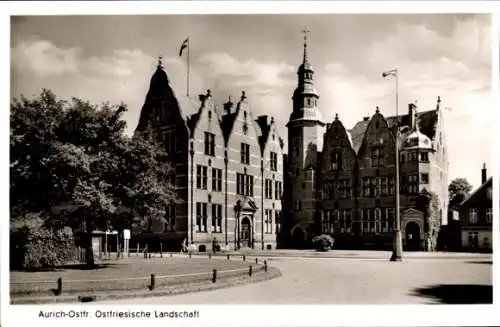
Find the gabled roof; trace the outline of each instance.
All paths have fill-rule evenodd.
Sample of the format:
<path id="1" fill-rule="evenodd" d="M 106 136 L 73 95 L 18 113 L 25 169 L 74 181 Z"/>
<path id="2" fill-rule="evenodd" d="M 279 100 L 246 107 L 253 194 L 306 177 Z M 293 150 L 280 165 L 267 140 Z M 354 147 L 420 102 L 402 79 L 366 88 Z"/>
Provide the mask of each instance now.
<path id="1" fill-rule="evenodd" d="M 467 202 L 474 197 L 474 195 L 478 193 L 480 190 L 484 189 L 487 185 L 492 184 L 492 177 L 489 178 L 473 192 L 460 203 L 460 206 L 464 205 Z"/>
<path id="2" fill-rule="evenodd" d="M 425 111 L 416 113 L 417 124 L 420 132 L 430 138 L 431 140 L 434 139 L 438 118 L 438 108 L 433 110 Z M 363 142 L 364 136 L 371 119 L 368 118 L 356 123 L 352 129 L 348 130 L 351 136 L 353 147 L 357 154 Z M 389 128 L 393 128 L 399 122 L 400 129 L 409 126 L 409 114 L 404 114 L 402 115 L 385 117 Z"/>

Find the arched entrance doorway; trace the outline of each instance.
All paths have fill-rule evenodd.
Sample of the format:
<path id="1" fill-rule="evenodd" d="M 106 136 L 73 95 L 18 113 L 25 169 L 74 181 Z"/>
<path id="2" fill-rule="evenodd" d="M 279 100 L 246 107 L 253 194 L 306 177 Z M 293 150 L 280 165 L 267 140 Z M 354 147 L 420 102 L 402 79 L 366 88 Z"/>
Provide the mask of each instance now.
<path id="1" fill-rule="evenodd" d="M 243 217 L 241 223 L 240 238 L 241 246 L 246 247 L 251 247 L 251 226 L 250 219 L 247 217 Z"/>
<path id="2" fill-rule="evenodd" d="M 420 228 L 418 224 L 414 222 L 409 222 L 406 226 L 406 238 L 405 236 L 406 244 L 406 250 L 409 251 L 419 251 L 421 250 L 420 245 Z"/>
<path id="3" fill-rule="evenodd" d="M 306 235 L 302 227 L 298 226 L 297 226 L 293 229 L 292 234 L 292 247 L 296 248 L 297 249 L 303 249 L 305 245 L 305 237 Z"/>

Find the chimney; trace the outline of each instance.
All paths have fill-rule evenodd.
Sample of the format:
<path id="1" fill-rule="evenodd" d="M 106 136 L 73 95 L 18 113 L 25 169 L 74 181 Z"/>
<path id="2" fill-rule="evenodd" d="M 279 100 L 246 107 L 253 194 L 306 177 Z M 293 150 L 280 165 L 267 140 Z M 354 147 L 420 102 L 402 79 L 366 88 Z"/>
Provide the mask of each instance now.
<path id="1" fill-rule="evenodd" d="M 486 165 L 487 164 L 483 163 L 482 174 L 482 182 L 480 183 L 484 184 L 486 182 L 487 178 L 487 172 Z"/>
<path id="2" fill-rule="evenodd" d="M 223 105 L 224 111 L 227 113 L 225 114 L 230 114 L 233 106 L 233 104 L 231 100 L 231 96 L 229 96 L 228 102 L 224 103 Z"/>
<path id="3" fill-rule="evenodd" d="M 369 121 L 370 117 L 369 116 L 365 116 L 364 118 L 363 116 L 363 121 Z"/>
<path id="4" fill-rule="evenodd" d="M 416 110 L 417 108 L 415 104 L 411 103 L 408 106 L 408 124 L 411 130 L 414 130 L 416 127 Z"/>

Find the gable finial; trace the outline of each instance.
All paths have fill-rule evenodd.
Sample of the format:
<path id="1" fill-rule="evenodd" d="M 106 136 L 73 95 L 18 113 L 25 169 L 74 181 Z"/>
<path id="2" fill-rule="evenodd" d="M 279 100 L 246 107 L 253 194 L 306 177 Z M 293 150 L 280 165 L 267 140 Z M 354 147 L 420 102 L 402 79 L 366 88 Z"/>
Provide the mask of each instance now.
<path id="1" fill-rule="evenodd" d="M 337 122 L 339 118 L 338 117 L 338 113 L 336 113 L 335 115 L 335 119 Z"/>
<path id="2" fill-rule="evenodd" d="M 380 112 L 379 106 L 376 106 L 376 113 L 379 114 Z"/>
<path id="3" fill-rule="evenodd" d="M 164 68 L 163 67 L 162 61 L 163 57 L 161 54 L 160 54 L 158 57 L 158 67 Z"/>
<path id="4" fill-rule="evenodd" d="M 242 91 L 241 100 L 242 100 L 246 99 L 246 95 L 245 91 Z"/>

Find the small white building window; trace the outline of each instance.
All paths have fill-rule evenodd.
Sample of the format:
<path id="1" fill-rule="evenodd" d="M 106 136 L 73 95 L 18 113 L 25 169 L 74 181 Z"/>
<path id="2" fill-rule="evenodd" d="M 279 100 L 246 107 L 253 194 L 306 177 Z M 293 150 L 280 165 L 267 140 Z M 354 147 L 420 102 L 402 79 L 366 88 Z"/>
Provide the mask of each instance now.
<path id="1" fill-rule="evenodd" d="M 476 224 L 478 221 L 477 209 L 475 208 L 471 208 L 469 214 L 469 220 L 470 224 Z"/>
<path id="2" fill-rule="evenodd" d="M 492 208 L 486 208 L 486 223 L 492 223 L 492 216 L 493 218 Z"/>

